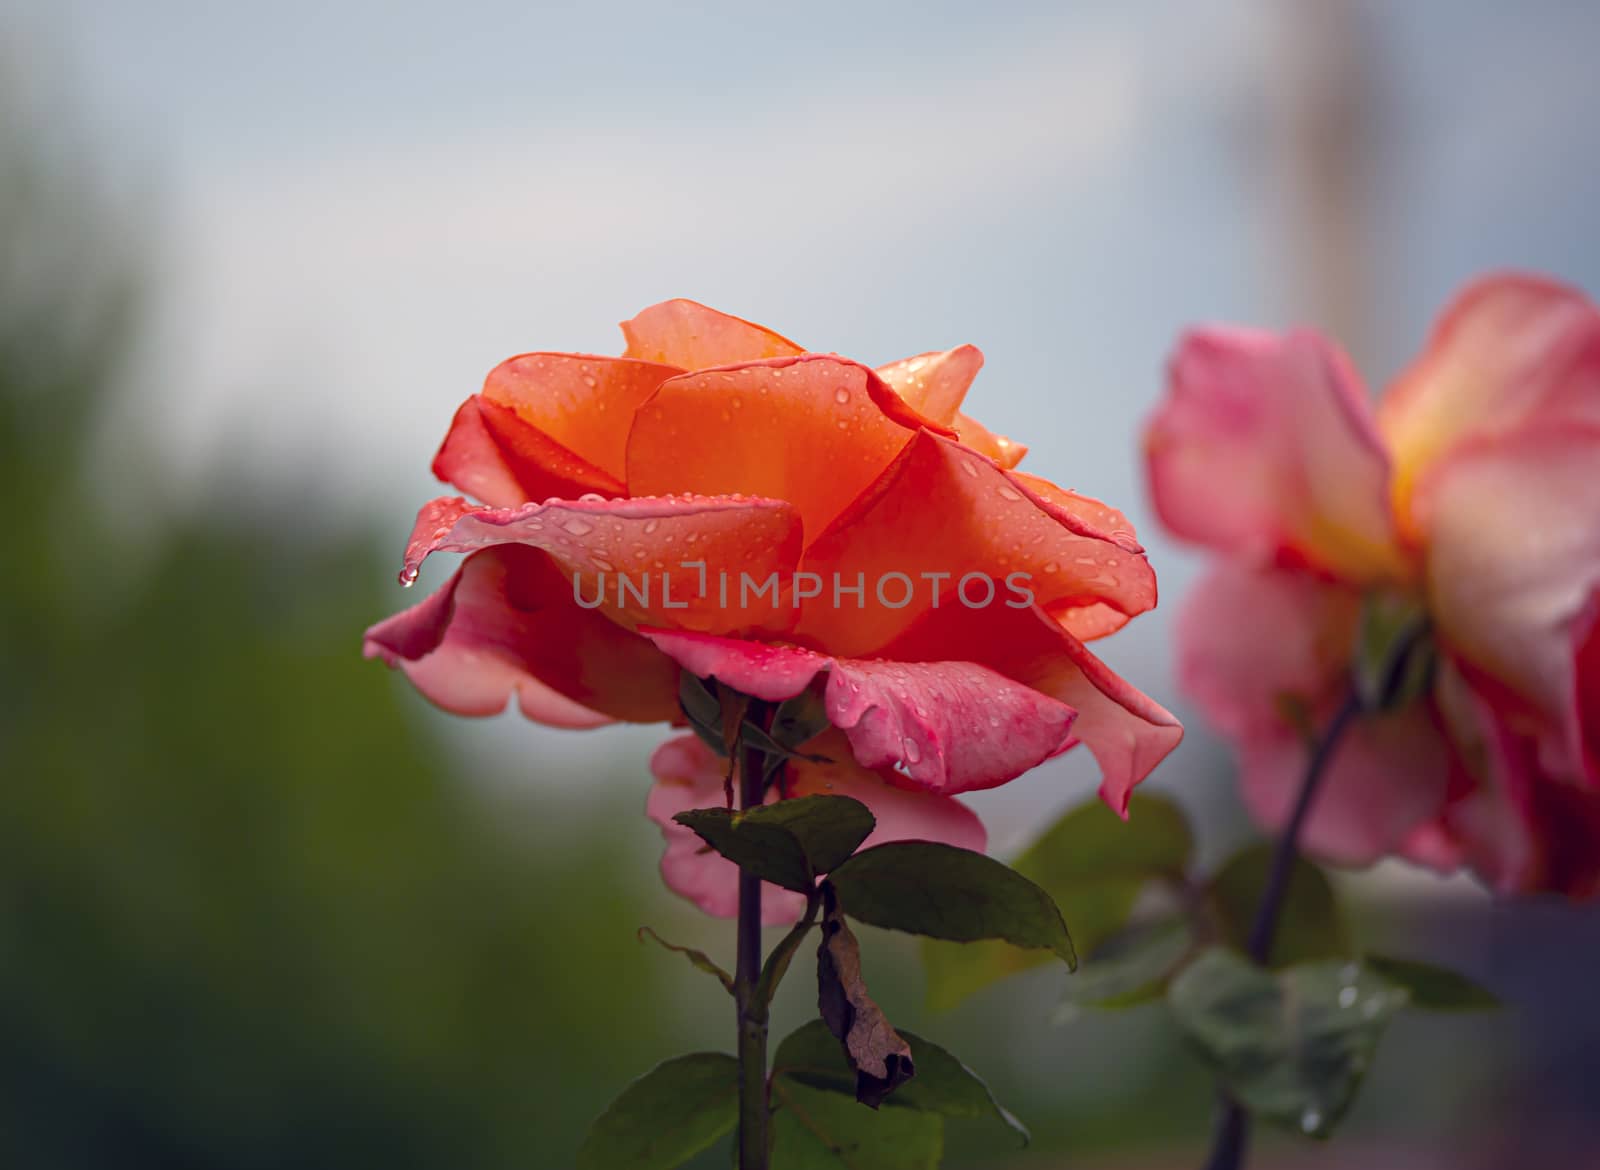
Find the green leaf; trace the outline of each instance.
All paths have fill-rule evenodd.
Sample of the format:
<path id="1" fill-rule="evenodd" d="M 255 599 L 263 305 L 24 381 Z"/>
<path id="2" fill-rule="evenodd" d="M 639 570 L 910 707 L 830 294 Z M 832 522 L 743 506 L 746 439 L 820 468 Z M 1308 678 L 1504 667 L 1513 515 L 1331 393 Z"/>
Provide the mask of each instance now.
<path id="1" fill-rule="evenodd" d="M 1195 945 L 1190 926 L 1181 916 L 1132 926 L 1107 940 L 1083 960 L 1075 977 L 1067 981 L 1063 1001 L 1056 1015 L 1057 1022 L 1068 1022 L 1088 1008 L 1111 1010 L 1132 1007 L 1162 997 L 1168 979 Z"/>
<path id="2" fill-rule="evenodd" d="M 1418 961 L 1370 954 L 1363 957 L 1363 964 L 1391 984 L 1405 989 L 1409 994 L 1409 1007 L 1427 1011 L 1454 1012 L 1497 1010 L 1503 1005 L 1497 996 L 1468 977 L 1448 969 Z"/>
<path id="3" fill-rule="evenodd" d="M 791 1078 L 781 1077 L 773 1081 L 772 1093 L 774 1108 L 772 1170 L 936 1170 L 943 1152 L 943 1122 L 938 1114 L 905 1109 L 873 1110 L 856 1102 L 852 1096 L 814 1089 Z"/>
<path id="4" fill-rule="evenodd" d="M 702 951 L 671 943 L 664 939 L 648 926 L 641 926 L 636 934 L 641 942 L 649 939 L 665 949 L 683 955 L 697 969 L 716 977 L 731 995 L 734 991 L 734 979 L 730 974 Z"/>
<path id="5" fill-rule="evenodd" d="M 1353 957 L 1354 948 L 1331 885 L 1322 870 L 1302 858 L 1298 859 L 1290 877 L 1268 966 L 1277 967 L 1320 959 Z M 1208 891 L 1221 942 L 1244 951 L 1270 873 L 1275 844 L 1261 841 L 1235 854 L 1214 877 Z"/>
<path id="6" fill-rule="evenodd" d="M 1142 890 L 1154 879 L 1181 880 L 1191 861 L 1195 842 L 1186 816 L 1176 804 L 1158 796 L 1135 793 L 1125 822 L 1097 798 L 1065 813 L 1015 861 L 1013 868 L 1052 895 L 1078 946 L 1090 951 L 1118 932 L 1125 924 Z M 1019 950 L 1004 943 L 983 942 L 959 946 L 931 940 L 923 943 L 929 1007 L 943 1011 L 993 982 L 1048 961 L 1040 952 Z"/>
<path id="7" fill-rule="evenodd" d="M 1206 951 L 1173 980 L 1167 999 L 1180 1026 L 1237 1099 L 1255 1114 L 1313 1137 L 1325 1137 L 1348 1109 L 1389 1018 L 1406 1003 L 1407 993 L 1356 962 L 1317 962 L 1271 972 L 1255 966 L 1239 954 L 1221 947 Z"/>
<path id="8" fill-rule="evenodd" d="M 910 1046 L 918 1074 L 885 1100 L 885 1107 L 917 1110 L 949 1117 L 998 1120 L 1017 1134 L 1025 1145 L 1030 1140 L 1027 1128 L 995 1100 L 986 1083 L 944 1048 L 910 1033 L 900 1033 Z M 854 1097 L 857 1081 L 836 1040 L 822 1021 L 814 1020 L 787 1036 L 777 1049 L 773 1077 L 788 1077 L 812 1088 Z"/>
<path id="9" fill-rule="evenodd" d="M 875 819 L 865 805 L 849 797 L 820 795 L 785 800 L 742 812 L 721 808 L 691 810 L 675 815 L 674 820 L 689 827 L 719 853 L 768 882 L 802 892 L 811 892 L 816 878 L 849 857 L 875 826 Z"/>
<path id="10" fill-rule="evenodd" d="M 830 726 L 822 696 L 813 688 L 809 687 L 801 693 L 781 702 L 775 711 L 770 734 L 775 743 L 794 751 Z"/>
<path id="11" fill-rule="evenodd" d="M 680 672 L 678 700 L 680 708 L 694 733 L 721 758 L 727 756 L 721 703 L 713 682 L 709 683 L 686 669 Z"/>
<path id="12" fill-rule="evenodd" d="M 934 842 L 904 841 L 881 845 L 857 854 L 834 870 L 829 879 L 846 914 L 869 924 L 957 942 L 999 938 L 1016 946 L 1051 950 L 1074 968 L 1077 956 L 1057 905 L 1043 889 L 1003 864 L 978 853 Z"/>
<path id="13" fill-rule="evenodd" d="M 593 1124 L 577 1156 L 576 1170 L 671 1170 L 709 1147 L 737 1125 L 738 1063 L 734 1057 L 718 1053 L 698 1053 L 668 1060 L 629 1085 Z"/>

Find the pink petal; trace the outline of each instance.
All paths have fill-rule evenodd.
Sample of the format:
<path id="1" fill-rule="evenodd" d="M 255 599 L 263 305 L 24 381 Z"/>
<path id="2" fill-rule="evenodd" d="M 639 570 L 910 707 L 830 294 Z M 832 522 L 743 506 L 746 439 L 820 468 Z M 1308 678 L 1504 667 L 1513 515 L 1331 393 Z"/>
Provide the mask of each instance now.
<path id="1" fill-rule="evenodd" d="M 1156 604 L 1156 579 L 1131 532 L 1118 538 L 1095 527 L 1079 513 L 1039 496 L 1024 480 L 953 441 L 924 431 L 915 437 L 891 467 L 807 550 L 803 569 L 818 574 L 825 588 L 802 612 L 796 638 L 852 657 L 873 654 L 938 609 L 978 610 L 1036 603 L 1067 613 L 1077 607 L 1094 633 L 1105 633 L 1105 620 L 1091 611 L 1102 604 L 1125 616 L 1143 612 Z M 860 598 L 834 589 L 864 583 Z"/>
<path id="2" fill-rule="evenodd" d="M 694 736 L 679 736 L 658 748 L 650 764 L 656 780 L 647 804 L 647 815 L 660 826 L 667 844 L 661 867 L 667 886 L 717 917 L 736 917 L 738 872 L 736 865 L 708 850 L 693 832 L 671 820 L 672 814 L 694 808 L 723 806 L 725 764 Z M 852 760 L 844 737 L 834 730 L 813 741 L 808 750 L 830 757 L 831 763 L 791 762 L 783 788 L 790 797 L 827 794 L 852 797 L 867 805 L 878 822 L 862 848 L 899 840 L 930 840 L 981 852 L 987 843 L 983 825 L 972 811 L 950 797 L 899 789 Z M 769 925 L 793 922 L 804 909 L 804 896 L 767 884 L 763 886 L 763 922 Z M 775 784 L 768 794 L 768 804 L 780 799 L 780 786 Z"/>
<path id="3" fill-rule="evenodd" d="M 911 662 L 942 658 L 982 664 L 1027 687 L 1059 701 L 1077 712 L 1068 746 L 1081 742 L 1087 745 L 1102 770 L 1101 798 L 1120 815 L 1126 815 L 1131 790 L 1179 745 L 1184 731 L 1174 716 L 1118 676 L 1079 641 L 1037 607 L 1024 610 L 997 607 L 961 612 L 947 607 L 927 613 L 920 622 L 883 651 L 887 658 Z"/>
<path id="4" fill-rule="evenodd" d="M 674 299 L 651 306 L 621 325 L 627 345 L 624 356 L 693 370 L 767 358 L 799 355 L 803 348 L 764 327 L 686 299 Z"/>
<path id="5" fill-rule="evenodd" d="M 423 506 L 407 549 L 403 579 L 413 579 L 421 563 L 434 552 L 468 552 L 501 544 L 520 544 L 544 550 L 567 577 L 569 595 L 586 603 L 604 599 L 598 611 L 626 625 L 646 624 L 720 632 L 783 631 L 793 624 L 797 612 L 774 592 L 764 597 L 740 590 L 741 579 L 790 581 L 799 550 L 799 521 L 789 504 L 771 500 L 703 497 L 555 500 L 508 509 L 480 508 L 460 499 L 440 499 Z"/>
<path id="6" fill-rule="evenodd" d="M 579 609 L 572 601 L 570 582 L 542 552 L 516 545 L 502 545 L 472 554 L 444 587 L 423 602 L 372 627 L 365 635 L 364 652 L 403 670 L 422 693 L 439 706 L 461 715 L 498 715 L 514 695 L 527 718 L 558 727 L 592 727 L 618 719 L 643 722 L 677 719 L 677 667 L 650 644 L 595 611 Z"/>
<path id="7" fill-rule="evenodd" d="M 715 917 L 729 918 L 738 916 L 738 866 L 710 849 L 692 830 L 671 820 L 675 814 L 697 808 L 725 807 L 724 781 L 728 762 L 718 758 L 693 734 L 670 739 L 657 748 L 649 764 L 655 781 L 647 799 L 646 815 L 660 827 L 666 843 L 660 870 L 667 886 Z M 797 920 L 807 903 L 803 895 L 765 882 L 762 887 L 762 925 L 786 924 Z M 769 803 L 779 797 L 775 787 L 769 794 Z"/>
<path id="8" fill-rule="evenodd" d="M 697 676 L 714 677 L 743 693 L 774 702 L 800 693 L 821 670 L 829 673 L 824 699 L 830 722 L 847 734 L 855 760 L 867 768 L 894 767 L 909 786 L 946 794 L 1001 785 L 1063 750 L 1071 741 L 1072 711 L 1063 704 L 985 668 L 967 662 L 869 662 L 824 656 L 803 649 L 688 633 L 642 629 L 659 648 Z"/>
<path id="9" fill-rule="evenodd" d="M 1299 709 L 1312 718 L 1325 717 L 1342 700 L 1348 678 L 1360 602 L 1358 592 L 1302 573 L 1279 570 L 1254 570 L 1224 560 L 1191 588 L 1180 616 L 1177 635 L 1178 673 L 1181 687 L 1218 730 L 1229 737 L 1291 735 L 1295 729 L 1288 712 Z"/>
<path id="10" fill-rule="evenodd" d="M 1508 273 L 1486 277 L 1468 286 L 1442 314 L 1417 362 L 1398 379 L 1379 405 L 1378 422 L 1394 453 L 1396 498 L 1404 503 L 1430 467 L 1460 442 L 1506 435 L 1529 424 L 1600 423 L 1600 311 L 1581 291 L 1541 277 Z"/>
<path id="11" fill-rule="evenodd" d="M 1182 339 L 1169 367 L 1169 394 L 1148 425 L 1145 441 L 1152 498 L 1163 522 L 1179 536 L 1255 563 L 1311 564 L 1334 575 L 1362 582 L 1404 577 L 1406 569 L 1398 551 L 1390 512 L 1387 458 L 1372 423 L 1361 384 L 1342 354 L 1315 333 L 1297 332 L 1282 336 L 1236 329 L 1194 331 Z"/>
<path id="12" fill-rule="evenodd" d="M 1424 702 L 1395 714 L 1363 718 L 1344 734 L 1319 788 L 1301 839 L 1307 852 L 1340 864 L 1365 865 L 1399 851 L 1417 830 L 1438 816 L 1445 803 L 1455 760 L 1436 713 Z M 1286 729 L 1274 734 L 1249 733 L 1238 742 L 1241 793 L 1252 814 L 1263 827 L 1275 831 L 1284 825 L 1300 788 L 1309 757 L 1305 742 Z"/>
<path id="13" fill-rule="evenodd" d="M 1579 675 L 1580 652 L 1594 625 L 1594 600 L 1600 588 L 1600 427 L 1537 427 L 1507 437 L 1463 443 L 1418 486 L 1416 513 L 1426 533 L 1428 604 L 1447 649 L 1466 662 L 1481 689 L 1500 688 L 1499 704 L 1524 708 L 1518 717 L 1540 741 L 1541 771 L 1600 786 L 1592 761 L 1594 734 L 1586 731 L 1585 700 Z"/>

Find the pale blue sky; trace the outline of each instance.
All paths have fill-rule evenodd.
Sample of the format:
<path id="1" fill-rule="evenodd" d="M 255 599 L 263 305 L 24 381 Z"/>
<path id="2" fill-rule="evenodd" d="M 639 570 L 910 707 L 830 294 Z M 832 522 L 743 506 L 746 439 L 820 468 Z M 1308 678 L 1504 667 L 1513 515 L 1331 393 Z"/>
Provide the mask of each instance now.
<path id="1" fill-rule="evenodd" d="M 33 75 L 47 127 L 64 97 L 101 166 L 154 200 L 155 323 L 124 422 L 162 434 L 175 477 L 214 492 L 246 491 L 255 478 L 315 477 L 335 510 L 378 517 L 399 542 L 431 484 L 425 465 L 453 409 L 499 358 L 529 348 L 617 349 L 615 322 L 658 299 L 684 294 L 765 322 L 807 344 L 876 362 L 971 341 L 989 358 L 968 405 L 986 422 L 1031 444 L 1030 469 L 1125 507 L 1152 548 L 1167 604 L 1106 646 L 1107 657 L 1175 708 L 1167 648 L 1171 617 L 1197 562 L 1159 537 L 1142 496 L 1136 428 L 1161 391 L 1161 361 L 1178 328 L 1200 318 L 1283 325 L 1297 319 L 1279 169 L 1289 3 L 1249 0 L 988 6 L 949 2 L 679 5 L 583 4 L 167 0 L 0 0 L 5 60 Z M 1486 265 L 1531 264 L 1600 290 L 1599 6 L 1581 3 L 1366 2 L 1362 13 L 1375 98 L 1369 124 L 1379 170 L 1369 192 L 1373 381 L 1402 362 L 1453 285 Z M 1087 782 L 1088 759 L 1072 759 L 989 799 L 1001 843 L 1045 801 L 1061 804 L 1059 767 Z"/>

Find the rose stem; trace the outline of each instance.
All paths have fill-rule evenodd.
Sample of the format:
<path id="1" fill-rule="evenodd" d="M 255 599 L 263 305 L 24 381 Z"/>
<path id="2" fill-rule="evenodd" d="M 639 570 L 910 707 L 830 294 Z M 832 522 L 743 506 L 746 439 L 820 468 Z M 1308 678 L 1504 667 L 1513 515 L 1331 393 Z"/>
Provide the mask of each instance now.
<path id="1" fill-rule="evenodd" d="M 1269 959 L 1283 905 L 1298 854 L 1298 842 L 1321 780 L 1346 729 L 1362 708 L 1359 699 L 1353 692 L 1338 710 L 1316 744 L 1304 774 L 1293 811 L 1277 843 L 1267 883 L 1248 938 L 1247 953 L 1255 963 L 1265 966 Z M 1223 1094 L 1206 1170 L 1237 1170 L 1244 1165 L 1250 1134 L 1250 1114 L 1230 1095 Z"/>
<path id="2" fill-rule="evenodd" d="M 739 878 L 737 957 L 734 983 L 738 1036 L 739 1086 L 738 1170 L 767 1170 L 769 1159 L 767 1071 L 768 1005 L 761 991 L 761 880 L 742 869 Z M 740 809 L 759 807 L 764 803 L 765 756 L 759 749 L 743 746 L 742 740 L 737 744 Z M 745 717 L 764 728 L 771 717 L 764 704 L 754 701 Z"/>

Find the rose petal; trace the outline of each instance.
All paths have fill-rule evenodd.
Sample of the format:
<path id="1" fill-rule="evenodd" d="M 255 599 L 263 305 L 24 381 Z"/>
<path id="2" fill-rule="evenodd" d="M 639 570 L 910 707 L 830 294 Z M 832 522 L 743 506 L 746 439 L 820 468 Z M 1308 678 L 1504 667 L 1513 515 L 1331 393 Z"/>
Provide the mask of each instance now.
<path id="1" fill-rule="evenodd" d="M 1454 755 L 1431 706 L 1423 702 L 1391 715 L 1363 717 L 1344 733 L 1322 779 L 1301 837 L 1305 851 L 1339 864 L 1366 865 L 1398 851 L 1417 830 L 1438 815 L 1445 802 L 1454 763 Z M 1272 735 L 1248 734 L 1236 743 L 1240 762 L 1240 791 L 1253 816 L 1266 829 L 1282 828 L 1298 795 L 1308 762 L 1306 742 L 1284 729 Z"/>
<path id="2" fill-rule="evenodd" d="M 1578 669 L 1579 652 L 1593 624 L 1593 599 L 1600 588 L 1600 428 L 1538 427 L 1493 440 L 1475 440 L 1461 445 L 1417 487 L 1416 508 L 1427 537 L 1427 584 L 1430 610 L 1447 649 L 1521 701 L 1541 743 L 1542 770 L 1575 779 L 1590 774 Z"/>
<path id="3" fill-rule="evenodd" d="M 953 441 L 922 431 L 895 462 L 807 551 L 803 568 L 820 576 L 823 591 L 803 608 L 795 638 L 851 656 L 872 655 L 936 608 L 982 609 L 1037 602 L 1067 614 L 1082 608 L 1086 627 L 1098 635 L 1107 623 L 1092 610 L 1101 603 L 1126 616 L 1149 610 L 1156 602 L 1155 576 L 1131 536 L 1120 542 L 1068 511 L 1036 495 L 1024 481 Z M 961 580 L 969 575 L 975 576 L 962 593 Z M 847 592 L 860 582 L 860 597 Z"/>
<path id="4" fill-rule="evenodd" d="M 667 844 L 661 867 L 667 886 L 717 917 L 734 917 L 737 912 L 738 869 L 732 862 L 709 850 L 692 831 L 670 820 L 673 814 L 693 808 L 723 806 L 726 764 L 694 736 L 679 736 L 658 748 L 650 764 L 656 780 L 647 804 L 647 815 L 661 827 Z M 827 764 L 791 760 L 783 787 L 789 796 L 840 795 L 858 799 L 871 810 L 878 823 L 861 848 L 901 840 L 929 840 L 981 852 L 987 844 L 983 824 L 973 812 L 954 798 L 896 788 L 852 760 L 845 737 L 834 729 L 808 744 L 806 750 L 831 758 Z M 804 908 L 804 896 L 765 883 L 762 888 L 763 922 L 769 925 L 794 921 Z M 780 799 L 780 785 L 775 785 L 768 793 L 768 804 Z"/>
<path id="5" fill-rule="evenodd" d="M 981 423 L 967 415 L 958 412 L 952 424 L 957 438 L 964 445 L 993 460 L 1003 468 L 1008 470 L 1017 466 L 1028 451 L 1028 447 L 1013 440 L 990 430 Z"/>
<path id="6" fill-rule="evenodd" d="M 686 371 L 741 362 L 797 355 L 805 351 L 801 347 L 766 328 L 686 299 L 675 299 L 653 305 L 620 325 L 627 343 L 626 357 L 676 366 Z"/>
<path id="7" fill-rule="evenodd" d="M 510 509 L 480 508 L 458 498 L 435 500 L 421 509 L 406 555 L 403 579 L 413 578 L 425 558 L 435 552 L 467 552 L 502 544 L 520 544 L 545 550 L 566 575 L 571 598 L 631 627 L 638 623 L 718 632 L 783 631 L 795 622 L 796 610 L 774 589 L 765 597 L 741 590 L 741 579 L 790 581 L 799 549 L 799 522 L 792 508 L 782 501 L 704 497 L 648 498 L 556 501 Z"/>
<path id="8" fill-rule="evenodd" d="M 725 779 L 728 763 L 714 755 L 696 736 L 686 735 L 668 740 L 656 749 L 649 764 L 655 780 L 647 799 L 646 815 L 660 827 L 666 844 L 660 867 L 666 886 L 713 916 L 725 918 L 737 917 L 739 870 L 736 864 L 710 849 L 694 831 L 672 820 L 674 814 L 699 808 L 725 807 Z M 806 905 L 805 895 L 763 882 L 761 905 L 763 926 L 795 922 Z M 769 793 L 768 804 L 779 797 L 776 787 Z"/>
<path id="9" fill-rule="evenodd" d="M 964 345 L 948 351 L 925 353 L 877 368 L 878 375 L 918 413 L 946 425 L 953 423 L 970 386 L 983 364 L 983 355 L 976 346 Z"/>
<path id="10" fill-rule="evenodd" d="M 1042 477 L 1023 472 L 1013 472 L 1014 478 L 1052 507 L 1070 513 L 1081 524 L 1103 532 L 1115 543 L 1127 551 L 1143 553 L 1131 522 L 1124 513 L 1098 500 L 1058 486 Z M 1101 601 L 1086 606 L 1068 601 L 1045 606 L 1047 612 L 1078 638 L 1088 641 L 1107 636 L 1126 625 L 1131 616 Z"/>
<path id="11" fill-rule="evenodd" d="M 506 360 L 488 374 L 481 398 L 506 408 L 564 449 L 619 483 L 625 478 L 628 436 L 635 411 L 666 379 L 683 372 L 675 366 L 623 358 L 561 353 L 529 353 Z"/>
<path id="12" fill-rule="evenodd" d="M 472 554 L 447 584 L 423 602 L 368 629 L 363 652 L 403 670 L 422 694 L 442 708 L 462 715 L 498 715 L 514 694 L 524 715 L 535 721 L 561 727 L 592 727 L 618 719 L 646 723 L 677 718 L 677 667 L 649 643 L 594 611 L 580 610 L 572 601 L 570 581 L 541 551 L 517 545 L 502 545 Z"/>
<path id="13" fill-rule="evenodd" d="M 1077 711 L 1069 745 L 1085 743 L 1101 769 L 1100 797 L 1120 815 L 1126 815 L 1131 792 L 1181 741 L 1184 729 L 1172 714 L 1127 683 L 1038 607 L 1022 610 L 999 607 L 970 611 L 946 607 L 930 611 L 883 652 L 886 658 L 910 662 L 946 659 L 982 664 Z"/>
<path id="14" fill-rule="evenodd" d="M 594 467 L 518 417 L 512 410 L 475 395 L 459 408 L 431 467 L 435 476 L 493 507 L 513 507 L 532 500 L 554 497 L 574 498 L 591 493 L 612 496 L 624 494 L 622 481 Z"/>
<path id="15" fill-rule="evenodd" d="M 893 766 L 908 785 L 946 794 L 1002 785 L 1070 745 L 1073 713 L 1067 706 L 976 664 L 964 662 L 871 662 L 829 657 L 799 648 L 645 628 L 640 631 L 685 668 L 702 677 L 714 677 L 741 692 L 773 702 L 799 694 L 821 670 L 829 673 L 824 702 L 830 722 L 848 735 L 854 758 L 866 768 Z"/>
<path id="16" fill-rule="evenodd" d="M 628 484 L 634 495 L 683 491 L 705 494 L 749 493 L 792 502 L 801 517 L 808 542 L 885 469 L 923 422 L 868 367 L 827 355 L 807 356 L 700 371 L 669 380 L 639 412 L 628 447 Z"/>
<path id="17" fill-rule="evenodd" d="M 1394 492 L 1403 514 L 1411 492 L 1431 464 L 1447 456 L 1453 445 L 1476 438 L 1505 435 L 1528 424 L 1554 425 L 1561 422 L 1600 424 L 1600 311 L 1581 291 L 1535 275 L 1499 274 L 1477 281 L 1461 293 L 1439 318 L 1420 359 L 1395 382 L 1379 405 L 1378 421 L 1394 455 Z"/>
<path id="18" fill-rule="evenodd" d="M 1276 570 L 1256 570 L 1224 561 L 1191 588 L 1178 622 L 1178 674 L 1181 687 L 1219 731 L 1231 737 L 1284 735 L 1298 731 L 1290 713 L 1297 710 L 1312 721 L 1328 717 L 1344 695 L 1360 604 L 1359 593 L 1305 574 Z"/>
<path id="19" fill-rule="evenodd" d="M 1164 523 L 1181 537 L 1256 563 L 1310 564 L 1360 583 L 1405 576 L 1390 512 L 1387 459 L 1373 426 L 1361 384 L 1342 354 L 1314 333 L 1298 332 L 1282 336 L 1233 328 L 1193 331 L 1182 340 L 1170 364 L 1168 397 L 1148 424 L 1145 441 L 1153 502 Z"/>

